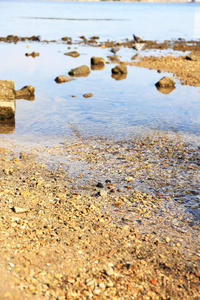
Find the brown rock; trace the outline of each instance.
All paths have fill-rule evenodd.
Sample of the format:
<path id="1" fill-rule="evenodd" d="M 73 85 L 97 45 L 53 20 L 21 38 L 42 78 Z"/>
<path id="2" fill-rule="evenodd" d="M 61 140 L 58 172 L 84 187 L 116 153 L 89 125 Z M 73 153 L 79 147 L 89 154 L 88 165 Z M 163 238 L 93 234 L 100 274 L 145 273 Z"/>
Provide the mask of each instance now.
<path id="1" fill-rule="evenodd" d="M 31 53 L 25 53 L 26 56 L 30 56 L 34 57 L 39 56 L 39 53 L 33 52 Z"/>
<path id="2" fill-rule="evenodd" d="M 175 83 L 170 77 L 166 76 L 162 78 L 155 84 L 156 86 L 157 87 L 174 87 L 175 85 Z"/>
<path id="3" fill-rule="evenodd" d="M 76 51 L 72 51 L 64 53 L 64 55 L 70 56 L 75 58 L 80 56 L 80 54 Z"/>
<path id="4" fill-rule="evenodd" d="M 83 95 L 85 98 L 88 98 L 93 96 L 93 94 L 91 93 L 87 93 Z"/>
<path id="5" fill-rule="evenodd" d="M 92 57 L 91 60 L 91 65 L 105 65 L 106 62 L 105 61 L 102 57 Z"/>
<path id="6" fill-rule="evenodd" d="M 112 74 L 127 74 L 127 68 L 125 64 L 120 64 L 118 65 L 112 69 Z"/>
<path id="7" fill-rule="evenodd" d="M 86 65 L 82 65 L 82 66 L 72 69 L 67 73 L 71 76 L 82 77 L 87 77 L 89 75 L 90 71 L 89 67 Z"/>
<path id="8" fill-rule="evenodd" d="M 59 75 L 61 76 L 57 76 L 55 79 L 55 80 L 57 83 L 61 83 L 68 82 L 74 80 L 74 79 L 69 76 L 65 75 Z"/>
<path id="9" fill-rule="evenodd" d="M 14 118 L 15 114 L 15 98 L 14 85 L 14 81 L 10 80 L 0 80 L 0 120 L 2 120 Z"/>
<path id="10" fill-rule="evenodd" d="M 22 89 L 18 90 L 15 91 L 15 99 L 19 99 L 34 100 L 35 98 L 34 94 L 35 90 L 36 89 L 32 86 L 30 85 L 28 86 L 24 86 Z"/>

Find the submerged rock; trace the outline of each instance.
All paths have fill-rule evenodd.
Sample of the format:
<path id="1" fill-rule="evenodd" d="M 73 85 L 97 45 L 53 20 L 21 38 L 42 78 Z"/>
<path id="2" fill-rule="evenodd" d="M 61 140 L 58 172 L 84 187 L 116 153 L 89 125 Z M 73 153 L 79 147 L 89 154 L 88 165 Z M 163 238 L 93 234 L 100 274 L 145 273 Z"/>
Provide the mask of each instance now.
<path id="1" fill-rule="evenodd" d="M 87 77 L 89 75 L 90 71 L 89 67 L 86 65 L 82 65 L 82 66 L 72 69 L 67 73 L 71 76 L 82 77 Z"/>
<path id="2" fill-rule="evenodd" d="M 61 76 L 57 76 L 55 79 L 55 80 L 57 83 L 61 83 L 68 82 L 74 80 L 74 79 L 69 76 L 65 75 L 59 75 Z"/>
<path id="3" fill-rule="evenodd" d="M 64 53 L 64 55 L 70 56 L 75 58 L 80 56 L 80 54 L 76 51 L 72 51 Z"/>
<path id="4" fill-rule="evenodd" d="M 162 78 L 155 84 L 156 86 L 157 87 L 174 87 L 175 85 L 175 83 L 170 77 L 166 76 Z"/>
<path id="5" fill-rule="evenodd" d="M 120 64 L 118 65 L 112 69 L 112 74 L 127 74 L 127 68 L 125 64 Z"/>

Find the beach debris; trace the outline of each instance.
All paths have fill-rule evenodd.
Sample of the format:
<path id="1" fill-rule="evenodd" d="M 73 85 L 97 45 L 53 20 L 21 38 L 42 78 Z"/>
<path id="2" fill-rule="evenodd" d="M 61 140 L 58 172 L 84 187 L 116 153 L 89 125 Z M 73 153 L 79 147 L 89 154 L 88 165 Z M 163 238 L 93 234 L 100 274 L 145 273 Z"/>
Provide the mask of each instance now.
<path id="1" fill-rule="evenodd" d="M 111 70 L 112 72 L 112 74 L 127 74 L 127 68 L 125 64 L 120 64 L 116 66 Z"/>
<path id="2" fill-rule="evenodd" d="M 65 75 L 59 75 L 61 76 L 57 76 L 55 79 L 56 83 L 60 83 L 69 82 L 73 80 L 75 80 L 75 79 L 69 76 Z"/>
<path id="3" fill-rule="evenodd" d="M 82 65 L 82 66 L 72 69 L 67 73 L 71 76 L 80 77 L 87 77 L 89 75 L 90 71 L 89 67 L 86 65 Z"/>

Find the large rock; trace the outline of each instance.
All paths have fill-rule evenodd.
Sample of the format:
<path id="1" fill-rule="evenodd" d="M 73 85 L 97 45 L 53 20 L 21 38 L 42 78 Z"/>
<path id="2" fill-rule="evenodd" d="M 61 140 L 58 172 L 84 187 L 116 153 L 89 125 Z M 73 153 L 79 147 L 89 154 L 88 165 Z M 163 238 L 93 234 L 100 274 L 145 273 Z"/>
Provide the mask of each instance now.
<path id="1" fill-rule="evenodd" d="M 15 98 L 14 81 L 10 80 L 0 80 L 0 120 L 2 120 L 14 118 L 15 114 Z"/>
<path id="2" fill-rule="evenodd" d="M 157 87 L 173 87 L 175 86 L 175 82 L 169 77 L 166 76 L 162 78 L 155 84 L 156 86 Z"/>
<path id="3" fill-rule="evenodd" d="M 118 65 L 112 69 L 112 74 L 127 74 L 127 68 L 125 64 L 120 64 Z"/>
<path id="4" fill-rule="evenodd" d="M 30 86 L 24 86 L 22 89 L 18 90 L 15 91 L 15 97 L 16 99 L 20 99 L 31 100 L 31 101 L 35 99 L 34 92 L 35 92 L 35 88 L 33 86 L 29 85 Z"/>
<path id="5" fill-rule="evenodd" d="M 104 66 L 106 62 L 105 61 L 102 57 L 92 57 L 91 60 L 91 65 L 103 65 Z"/>
<path id="6" fill-rule="evenodd" d="M 82 65 L 82 66 L 72 69 L 67 73 L 71 76 L 82 77 L 87 77 L 89 75 L 90 71 L 89 67 L 86 65 Z"/>

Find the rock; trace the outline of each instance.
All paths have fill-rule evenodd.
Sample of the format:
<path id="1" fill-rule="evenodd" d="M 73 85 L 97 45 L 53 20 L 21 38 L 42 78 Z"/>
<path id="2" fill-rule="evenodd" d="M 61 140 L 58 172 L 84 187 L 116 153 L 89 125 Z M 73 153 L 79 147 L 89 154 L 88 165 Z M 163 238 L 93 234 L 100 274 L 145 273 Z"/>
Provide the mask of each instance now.
<path id="1" fill-rule="evenodd" d="M 72 69 L 67 73 L 71 76 L 82 77 L 87 77 L 89 75 L 90 71 L 89 67 L 86 65 L 82 65 L 82 66 Z"/>
<path id="2" fill-rule="evenodd" d="M 14 81 L 10 80 L 0 80 L 0 120 L 4 120 L 14 118 L 15 114 L 15 96 L 14 85 Z"/>
<path id="3" fill-rule="evenodd" d="M 112 74 L 127 74 L 127 68 L 125 64 L 120 64 L 118 65 L 112 69 Z"/>
<path id="4" fill-rule="evenodd" d="M 98 182 L 96 186 L 96 187 L 103 188 L 104 187 L 102 183 L 100 182 Z"/>
<path id="5" fill-rule="evenodd" d="M 83 95 L 85 98 L 88 98 L 93 96 L 93 94 L 91 93 L 87 93 Z"/>
<path id="6" fill-rule="evenodd" d="M 108 267 L 105 271 L 106 275 L 111 276 L 114 274 L 113 268 L 112 267 Z"/>
<path id="7" fill-rule="evenodd" d="M 71 76 L 64 75 L 59 75 L 61 76 L 57 76 L 55 79 L 55 80 L 57 83 L 61 83 L 68 82 L 74 80 L 74 78 L 69 77 Z"/>
<path id="8" fill-rule="evenodd" d="M 102 57 L 92 57 L 91 60 L 91 65 L 105 65 L 106 62 L 105 61 Z"/>
<path id="9" fill-rule="evenodd" d="M 156 86 L 157 87 L 174 87 L 175 85 L 175 83 L 170 77 L 166 76 L 162 78 L 155 84 Z"/>
<path id="10" fill-rule="evenodd" d="M 15 206 L 11 209 L 16 213 L 22 213 L 30 211 L 28 209 Z"/>
<path id="11" fill-rule="evenodd" d="M 31 53 L 25 53 L 25 54 L 27 57 L 30 56 L 34 57 L 39 56 L 39 53 L 33 52 Z"/>
<path id="12" fill-rule="evenodd" d="M 15 99 L 21 99 L 30 100 L 34 100 L 35 98 L 34 94 L 35 90 L 36 89 L 32 86 L 31 85 L 27 86 L 24 86 L 22 89 L 18 90 L 15 91 Z"/>
<path id="13" fill-rule="evenodd" d="M 64 55 L 70 56 L 75 58 L 80 56 L 80 54 L 76 51 L 72 51 L 64 53 Z"/>

